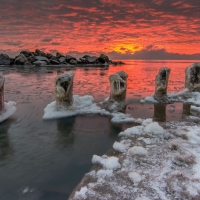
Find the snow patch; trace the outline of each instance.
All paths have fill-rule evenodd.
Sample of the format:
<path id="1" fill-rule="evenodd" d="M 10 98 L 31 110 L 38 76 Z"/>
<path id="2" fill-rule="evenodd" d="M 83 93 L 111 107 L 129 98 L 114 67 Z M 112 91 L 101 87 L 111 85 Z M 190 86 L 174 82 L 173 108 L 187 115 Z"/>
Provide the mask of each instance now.
<path id="1" fill-rule="evenodd" d="M 129 155 L 134 156 L 146 156 L 148 152 L 147 151 L 146 149 L 140 146 L 135 146 L 131 148 L 128 150 Z"/>
<path id="2" fill-rule="evenodd" d="M 137 186 L 140 182 L 142 179 L 142 178 L 139 173 L 135 172 L 130 172 L 129 171 L 128 176 L 130 179 L 134 184 L 135 185 Z"/>
<path id="3" fill-rule="evenodd" d="M 144 132 L 147 133 L 162 134 L 164 134 L 166 131 L 157 123 L 159 122 L 155 122 L 151 123 L 144 128 Z"/>
<path id="4" fill-rule="evenodd" d="M 7 119 L 15 113 L 16 109 L 16 103 L 12 101 L 7 102 L 9 103 L 4 102 L 4 110 L 1 114 L 0 112 L 0 122 L 2 122 Z"/>
<path id="5" fill-rule="evenodd" d="M 120 159 L 118 158 L 113 156 L 111 157 L 105 156 L 105 155 L 101 157 L 96 155 L 93 155 L 92 162 L 94 164 L 98 164 L 102 165 L 105 169 L 110 169 L 115 170 L 121 167 L 121 166 L 118 161 Z"/>

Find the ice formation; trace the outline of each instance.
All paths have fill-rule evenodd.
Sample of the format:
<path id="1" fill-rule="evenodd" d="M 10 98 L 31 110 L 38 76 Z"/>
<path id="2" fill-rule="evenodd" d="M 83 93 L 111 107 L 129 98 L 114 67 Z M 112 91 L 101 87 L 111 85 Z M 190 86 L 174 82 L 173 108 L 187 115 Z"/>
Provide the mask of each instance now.
<path id="1" fill-rule="evenodd" d="M 9 103 L 4 102 L 4 87 L 5 79 L 3 75 L 1 73 L 0 76 L 0 122 L 4 121 L 5 120 L 11 116 L 16 110 L 16 103 L 11 101 L 7 102 Z"/>
<path id="2" fill-rule="evenodd" d="M 200 92 L 200 63 L 194 63 L 194 64 L 190 66 L 185 69 L 185 88 L 188 88 L 190 92 L 192 92 L 196 91 Z"/>
<path id="3" fill-rule="evenodd" d="M 5 79 L 3 75 L 1 73 L 0 76 L 0 115 L 4 110 L 4 85 Z"/>
<path id="4" fill-rule="evenodd" d="M 56 101 L 56 105 L 61 107 L 68 108 L 73 108 L 73 83 L 74 73 L 72 72 L 68 72 L 68 73 L 60 75 L 59 76 L 55 78 L 55 89 Z"/>
<path id="5" fill-rule="evenodd" d="M 167 93 L 168 82 L 170 71 L 170 69 L 165 67 L 163 68 L 161 68 L 158 73 L 156 77 L 155 84 L 156 84 L 154 97 L 155 99 L 156 100 L 160 102 L 166 103 L 168 102 Z"/>
<path id="6" fill-rule="evenodd" d="M 124 72 L 125 71 L 122 71 L 118 72 L 112 75 L 111 74 L 109 78 L 111 89 L 109 100 L 116 101 L 124 101 L 126 97 L 126 93 L 127 83 L 126 83 L 128 76 L 129 75 Z"/>
<path id="7" fill-rule="evenodd" d="M 93 156 L 92 162 L 99 165 L 94 167 L 92 171 L 86 174 L 79 185 L 69 199 L 71 200 L 88 199 L 108 199 L 113 199 L 118 200 L 125 199 L 148 200 L 152 200 L 157 199 L 161 200 L 178 199 L 186 200 L 191 199 L 200 199 L 200 158 L 199 154 L 200 150 L 200 126 L 188 125 L 184 122 L 175 122 L 165 123 L 165 130 L 157 123 L 153 123 L 151 119 L 148 119 L 143 122 L 141 126 L 136 126 L 128 129 L 123 132 L 124 134 L 119 135 L 123 137 L 121 142 L 115 142 L 113 147 L 117 152 L 117 157 L 102 156 Z M 129 144 L 130 148 L 125 148 L 125 144 Z M 130 140 L 130 136 L 135 138 Z M 152 142 L 144 143 L 148 140 Z"/>

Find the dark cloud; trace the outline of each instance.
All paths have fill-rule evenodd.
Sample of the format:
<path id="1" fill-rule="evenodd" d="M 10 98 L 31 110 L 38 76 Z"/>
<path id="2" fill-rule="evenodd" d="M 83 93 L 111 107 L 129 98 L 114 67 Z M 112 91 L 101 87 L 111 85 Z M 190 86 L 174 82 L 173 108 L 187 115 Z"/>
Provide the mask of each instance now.
<path id="1" fill-rule="evenodd" d="M 89 51 L 96 52 L 107 51 L 105 52 L 120 51 L 124 51 L 131 54 L 134 54 L 136 50 L 140 52 L 143 47 L 143 51 L 151 50 L 155 51 L 151 45 L 156 46 L 160 49 L 167 49 L 165 51 L 180 54 L 184 52 L 189 55 L 190 50 L 192 54 L 200 52 L 199 47 L 200 43 L 199 39 L 200 29 L 200 1 L 198 0 L 110 0 L 93 0 L 89 1 L 83 0 L 73 0 L 69 1 L 61 0 L 34 0 L 23 0 L 16 2 L 16 0 L 0 0 L 0 50 L 5 51 L 11 47 L 8 46 L 13 46 L 13 52 L 25 48 L 32 49 L 36 47 L 44 48 L 48 51 L 58 45 L 58 50 L 65 53 L 67 51 L 87 52 Z M 17 45 L 20 40 L 21 44 Z"/>

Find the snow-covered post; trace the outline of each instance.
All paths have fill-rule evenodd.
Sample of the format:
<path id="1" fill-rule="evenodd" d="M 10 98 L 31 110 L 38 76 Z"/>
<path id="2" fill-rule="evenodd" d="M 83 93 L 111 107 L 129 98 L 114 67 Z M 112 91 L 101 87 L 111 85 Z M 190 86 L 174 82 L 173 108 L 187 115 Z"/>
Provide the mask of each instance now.
<path id="1" fill-rule="evenodd" d="M 200 92 L 200 63 L 194 63 L 194 64 L 190 66 L 185 69 L 185 88 L 186 88 L 191 92 L 197 91 Z"/>
<path id="2" fill-rule="evenodd" d="M 5 79 L 3 75 L 1 73 L 0 75 L 0 112 L 1 114 L 4 110 L 4 85 Z"/>
<path id="3" fill-rule="evenodd" d="M 166 103 L 168 98 L 167 97 L 167 92 L 168 82 L 170 71 L 170 69 L 165 67 L 163 68 L 161 68 L 158 73 L 155 80 L 155 90 L 154 97 L 157 101 L 161 102 Z"/>
<path id="4" fill-rule="evenodd" d="M 55 90 L 56 100 L 56 104 L 61 107 L 70 108 L 73 104 L 73 83 L 74 73 L 72 72 L 68 72 L 68 73 L 60 75 L 55 78 Z"/>
<path id="5" fill-rule="evenodd" d="M 109 78 L 111 89 L 109 100 L 120 101 L 121 101 L 125 100 L 126 96 L 127 80 L 128 76 L 129 75 L 124 72 L 125 71 L 122 71 L 118 72 L 114 74 L 109 76 Z"/>

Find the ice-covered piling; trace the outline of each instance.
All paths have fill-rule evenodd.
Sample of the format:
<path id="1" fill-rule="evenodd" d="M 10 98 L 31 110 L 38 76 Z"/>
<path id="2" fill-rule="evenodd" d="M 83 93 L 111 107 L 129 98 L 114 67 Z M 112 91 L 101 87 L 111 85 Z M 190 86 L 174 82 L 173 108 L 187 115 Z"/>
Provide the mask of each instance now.
<path id="1" fill-rule="evenodd" d="M 4 110 L 4 85 L 5 79 L 3 75 L 1 73 L 0 76 L 0 115 Z"/>
<path id="2" fill-rule="evenodd" d="M 68 73 L 60 75 L 59 76 L 55 78 L 55 86 L 56 104 L 58 106 L 68 108 L 72 106 L 73 104 L 73 83 L 74 73 L 72 72 L 68 72 Z"/>
<path id="3" fill-rule="evenodd" d="M 154 96 L 155 100 L 159 101 L 160 102 L 167 103 L 168 101 L 167 92 L 168 82 L 170 71 L 170 69 L 165 67 L 163 68 L 161 68 L 158 73 L 156 77 L 155 84 L 155 92 Z"/>
<path id="4" fill-rule="evenodd" d="M 128 73 L 127 75 L 124 71 L 120 71 L 114 74 L 109 76 L 109 78 L 111 89 L 109 100 L 120 101 L 124 101 L 126 97 L 126 93 L 127 83 Z"/>
<path id="5" fill-rule="evenodd" d="M 185 88 L 186 88 L 191 92 L 197 91 L 200 92 L 200 63 L 194 63 L 194 64 L 190 66 L 185 69 Z"/>

